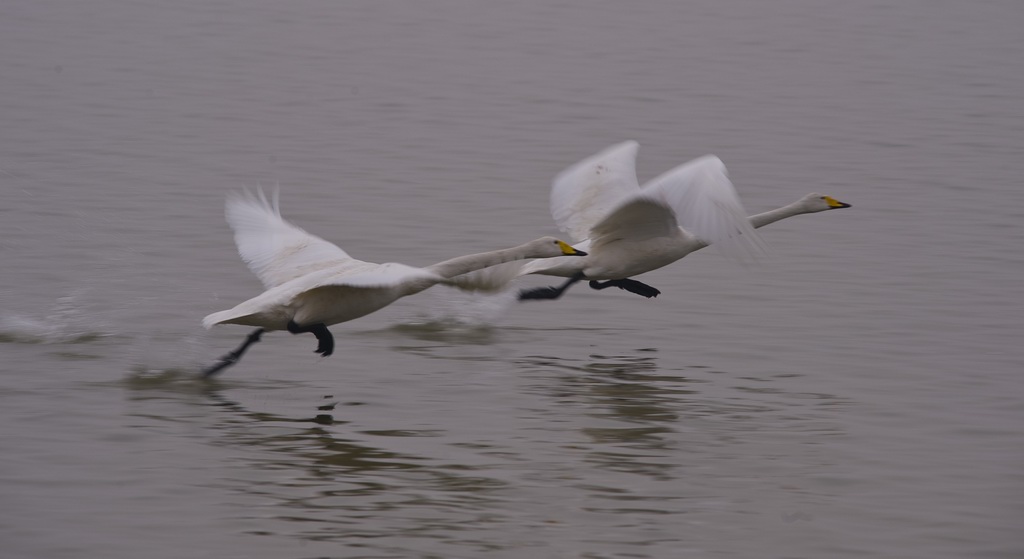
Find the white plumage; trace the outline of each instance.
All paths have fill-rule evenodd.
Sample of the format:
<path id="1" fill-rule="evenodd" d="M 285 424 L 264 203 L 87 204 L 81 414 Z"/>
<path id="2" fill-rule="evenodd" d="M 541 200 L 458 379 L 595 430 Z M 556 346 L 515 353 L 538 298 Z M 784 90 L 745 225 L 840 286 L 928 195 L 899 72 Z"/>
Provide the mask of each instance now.
<path id="1" fill-rule="evenodd" d="M 355 319 L 385 307 L 402 297 L 417 293 L 439 283 L 449 284 L 464 290 L 495 289 L 501 286 L 493 277 L 456 277 L 489 266 L 521 259 L 586 254 L 553 237 L 544 237 L 513 248 L 459 257 L 423 268 L 394 263 L 381 264 L 357 260 L 335 245 L 285 221 L 281 216 L 275 193 L 273 204 L 261 191 L 256 195 L 244 193 L 229 196 L 226 205 L 226 217 L 235 234 L 235 240 L 241 257 L 264 284 L 266 291 L 230 309 L 210 314 L 202 320 L 206 329 L 218 324 L 236 324 L 260 327 L 242 347 L 223 358 L 219 364 L 206 370 L 207 377 L 234 363 L 251 343 L 257 342 L 263 330 L 288 330 L 294 333 L 313 332 L 321 342 L 316 351 L 326 356 L 333 352 L 333 339 L 326 326 Z"/>
<path id="2" fill-rule="evenodd" d="M 542 288 L 522 291 L 521 299 L 555 299 L 576 280 L 587 279 L 596 290 L 614 286 L 649 297 L 659 294 L 658 290 L 628 278 L 668 265 L 694 251 L 713 244 L 725 254 L 741 259 L 753 258 L 765 252 L 765 244 L 754 229 L 788 216 L 850 206 L 826 196 L 812 194 L 791 205 L 748 218 L 722 161 L 714 155 L 704 156 L 679 166 L 640 186 L 635 173 L 638 142 L 628 141 L 610 147 L 566 169 L 553 180 L 550 203 L 552 216 L 560 229 L 571 235 L 575 247 L 590 253 L 584 258 L 539 260 L 480 271 L 477 275 L 501 275 L 505 278 L 528 274 L 539 274 L 567 277 L 571 280 L 559 288 Z M 610 280 L 602 285 L 598 280 Z"/>
<path id="3" fill-rule="evenodd" d="M 543 258 L 576 254 L 567 244 L 552 237 L 544 237 L 514 248 L 460 257 L 423 268 L 396 263 L 381 264 L 357 260 L 335 245 L 286 221 L 281 216 L 276 196 L 272 204 L 261 191 L 256 195 L 246 192 L 229 196 L 226 205 L 226 218 L 235 233 L 235 239 L 241 257 L 267 288 L 265 292 L 230 309 L 209 315 L 202 320 L 205 327 L 226 323 L 256 326 L 269 330 L 285 330 L 289 321 L 304 324 L 320 323 L 330 325 L 354 319 L 384 307 L 402 297 L 416 293 L 439 283 L 446 283 L 465 290 L 494 289 L 499 286 L 490 278 L 480 277 L 475 281 L 467 277 L 450 280 L 460 274 L 504 262 L 527 258 Z"/>

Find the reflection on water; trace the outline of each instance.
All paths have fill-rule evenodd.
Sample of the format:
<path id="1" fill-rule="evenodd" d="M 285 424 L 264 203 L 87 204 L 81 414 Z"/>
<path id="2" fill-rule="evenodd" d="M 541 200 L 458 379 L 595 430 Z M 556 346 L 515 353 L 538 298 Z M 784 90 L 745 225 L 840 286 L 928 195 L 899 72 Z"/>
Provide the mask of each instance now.
<path id="1" fill-rule="evenodd" d="M 377 538 L 378 532 L 395 529 L 394 522 L 402 524 L 410 537 L 420 537 L 421 533 L 457 531 L 484 520 L 483 511 L 494 507 L 492 492 L 505 488 L 507 483 L 487 475 L 484 469 L 457 463 L 447 463 L 406 452 L 398 452 L 369 444 L 370 440 L 445 436 L 441 431 L 410 427 L 403 429 L 371 430 L 346 434 L 350 423 L 333 419 L 339 401 L 329 393 L 310 406 L 310 413 L 295 417 L 264 411 L 255 411 L 225 395 L 230 389 L 243 387 L 263 393 L 295 387 L 293 383 L 240 381 L 206 382 L 197 380 L 194 374 L 170 369 L 162 374 L 129 377 L 125 384 L 134 400 L 181 398 L 186 404 L 213 407 L 218 413 L 204 431 L 204 444 L 244 450 L 244 457 L 236 460 L 234 472 L 217 483 L 216 489 L 258 500 L 263 505 L 241 517 L 267 524 L 252 533 L 281 533 L 312 541 L 354 541 Z M 358 401 L 340 405 L 358 407 Z"/>
<path id="2" fill-rule="evenodd" d="M 605 421 L 599 425 L 579 429 L 594 446 L 587 459 L 594 464 L 611 470 L 653 476 L 666 480 L 682 474 L 678 456 L 689 454 L 701 454 L 710 449 L 745 444 L 766 429 L 779 430 L 781 421 L 786 431 L 838 435 L 843 431 L 831 421 L 825 421 L 818 408 L 843 404 L 846 399 L 833 395 L 801 393 L 783 386 L 765 387 L 773 378 L 743 378 L 705 366 L 666 368 L 658 364 L 656 348 L 643 348 L 626 355 L 591 355 L 584 360 L 550 356 L 535 356 L 524 359 L 521 364 L 546 370 L 561 370 L 570 373 L 555 376 L 558 383 L 538 389 L 559 406 L 583 405 L 586 415 Z"/>
<path id="3" fill-rule="evenodd" d="M 1022 39 L 1020 2 L 832 2 L 827 9 L 807 9 L 811 2 L 607 2 L 485 3 L 403 2 L 400 9 L 377 2 L 5 2 L 0 20 L 0 278 L 1 556 L 66 558 L 553 557 L 1021 557 L 1020 271 Z M 475 299 L 438 287 L 336 330 L 338 354 L 321 360 L 305 338 L 277 332 L 214 382 L 198 382 L 194 374 L 241 341 L 242 329 L 201 331 L 200 317 L 257 293 L 259 283 L 238 257 L 222 212 L 225 191 L 278 180 L 288 193 L 286 215 L 362 259 L 422 265 L 557 232 L 548 210 L 551 178 L 573 161 L 629 137 L 641 142 L 640 180 L 707 152 L 723 157 L 749 211 L 762 212 L 816 189 L 852 203 L 855 211 L 782 221 L 770 229 L 774 262 L 746 273 L 704 250 L 649 277 L 665 293 L 656 300 L 579 288 L 552 305 L 517 305 L 513 297 Z M 385 329 L 401 313 L 414 314 L 413 325 Z"/>
<path id="4" fill-rule="evenodd" d="M 501 333 L 498 329 L 484 325 L 469 325 L 456 321 L 439 320 L 428 322 L 397 324 L 384 331 L 364 332 L 366 336 L 388 335 L 396 339 L 396 343 L 391 346 L 395 350 L 421 355 L 428 355 L 432 350 L 449 348 L 455 346 L 487 346 L 492 345 L 499 340 Z M 419 342 L 428 342 L 432 345 L 420 346 L 408 343 L 410 339 Z"/>
<path id="5" fill-rule="evenodd" d="M 191 434 L 202 444 L 232 451 L 231 469 L 210 488 L 255 506 L 239 508 L 239 520 L 249 523 L 245 533 L 283 535 L 307 541 L 334 542 L 400 555 L 427 546 L 443 557 L 480 549 L 517 549 L 524 534 L 494 535 L 510 523 L 535 515 L 526 523 L 540 529 L 567 530 L 584 550 L 603 532 L 645 525 L 654 539 L 633 544 L 655 548 L 675 545 L 676 516 L 711 517 L 721 514 L 722 502 L 707 498 L 717 483 L 751 483 L 755 493 L 772 474 L 771 466 L 750 473 L 734 466 L 726 479 L 716 480 L 713 464 L 721 460 L 742 460 L 747 453 L 766 453 L 761 438 L 840 435 L 842 430 L 824 424 L 819 408 L 844 402 L 841 397 L 792 391 L 792 378 L 747 379 L 706 366 L 667 367 L 659 361 L 657 348 L 643 348 L 615 355 L 525 356 L 507 364 L 517 385 L 493 410 L 500 426 L 481 434 L 462 422 L 457 410 L 464 397 L 450 393 L 451 416 L 405 414 L 405 422 L 381 422 L 379 403 L 343 400 L 325 393 L 307 401 L 298 414 L 254 409 L 230 394 L 246 394 L 249 401 L 274 399 L 274 393 L 309 391 L 302 383 L 231 378 L 202 383 L 187 371 L 136 373 L 123 382 L 132 401 L 169 400 L 216 411 L 213 415 L 193 416 L 204 426 Z M 486 337 L 440 335 L 429 328 L 390 328 L 391 335 L 431 341 L 441 346 L 456 344 L 487 346 Z M 411 353 L 452 353 L 442 349 L 421 347 Z M 159 420 L 149 409 L 136 415 Z M 579 515 L 581 524 L 565 519 Z"/>

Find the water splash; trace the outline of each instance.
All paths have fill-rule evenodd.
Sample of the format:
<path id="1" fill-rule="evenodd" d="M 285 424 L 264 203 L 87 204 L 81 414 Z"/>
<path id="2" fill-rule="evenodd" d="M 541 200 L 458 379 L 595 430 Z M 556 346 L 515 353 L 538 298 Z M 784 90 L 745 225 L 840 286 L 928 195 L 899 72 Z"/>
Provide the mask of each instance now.
<path id="1" fill-rule="evenodd" d="M 495 325 L 517 301 L 515 290 L 508 290 L 497 294 L 471 293 L 448 288 L 430 290 L 426 308 L 421 310 L 417 317 L 406 322 L 405 326 L 416 326 L 434 329 L 468 330 L 479 329 L 487 329 Z"/>
<path id="2" fill-rule="evenodd" d="M 135 365 L 123 379 L 123 383 L 127 388 L 139 390 L 176 388 L 190 392 L 206 390 L 208 383 L 204 383 L 195 370 L 188 368 L 173 367 L 165 368 L 157 368 Z"/>
<path id="3" fill-rule="evenodd" d="M 96 317 L 78 302 L 81 293 L 73 293 L 58 299 L 50 313 L 44 317 L 40 318 L 15 314 L 5 314 L 0 317 L 0 342 L 54 344 L 87 343 L 112 335 L 102 324 L 97 322 Z"/>
<path id="4" fill-rule="evenodd" d="M 125 360 L 130 370 L 130 378 L 143 383 L 172 383 L 184 380 L 190 381 L 200 378 L 202 369 L 216 361 L 215 354 L 224 352 L 223 348 L 211 346 L 211 337 L 207 331 L 193 331 L 185 334 L 179 329 L 171 329 L 158 332 L 139 333 L 132 337 L 132 343 L 127 345 Z"/>

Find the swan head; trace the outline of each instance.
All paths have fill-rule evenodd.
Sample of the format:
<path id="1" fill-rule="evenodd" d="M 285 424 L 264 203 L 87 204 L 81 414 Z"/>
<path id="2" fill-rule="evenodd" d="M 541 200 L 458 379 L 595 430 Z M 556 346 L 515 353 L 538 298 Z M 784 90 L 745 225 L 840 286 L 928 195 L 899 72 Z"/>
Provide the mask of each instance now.
<path id="1" fill-rule="evenodd" d="M 526 244 L 527 251 L 535 258 L 546 257 L 569 256 L 587 256 L 586 252 L 574 248 L 569 244 L 554 237 L 543 237 Z"/>
<path id="2" fill-rule="evenodd" d="M 851 205 L 839 201 L 831 197 L 817 193 L 810 193 L 799 201 L 801 205 L 804 209 L 806 213 L 811 213 L 835 209 L 849 208 Z"/>

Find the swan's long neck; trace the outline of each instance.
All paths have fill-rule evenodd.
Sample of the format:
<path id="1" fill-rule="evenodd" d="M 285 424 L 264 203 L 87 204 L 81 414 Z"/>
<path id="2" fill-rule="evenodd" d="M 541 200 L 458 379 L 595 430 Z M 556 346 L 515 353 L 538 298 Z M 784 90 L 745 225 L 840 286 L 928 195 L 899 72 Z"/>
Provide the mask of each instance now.
<path id="1" fill-rule="evenodd" d="M 802 214 L 807 212 L 803 208 L 799 201 L 776 209 L 753 215 L 749 217 L 751 224 L 754 228 L 759 228 L 789 217 Z"/>
<path id="2" fill-rule="evenodd" d="M 788 205 L 772 210 L 747 217 L 754 228 L 760 228 L 780 220 L 797 215 L 809 213 L 800 200 Z M 693 241 L 685 254 L 710 246 L 703 240 L 693 237 Z"/>
<path id="3" fill-rule="evenodd" d="M 526 244 L 511 248 L 474 254 L 458 257 L 429 266 L 427 269 L 445 278 L 450 278 L 506 262 L 530 258 Z"/>

